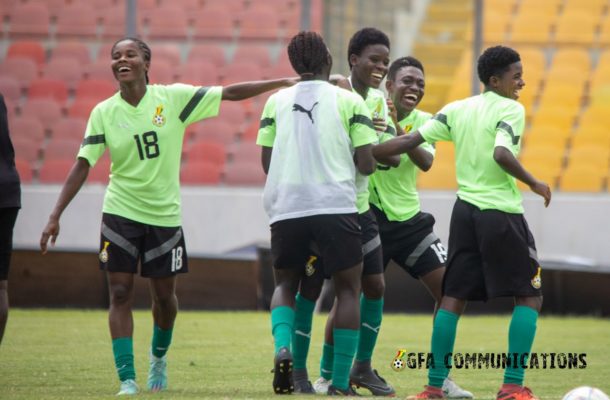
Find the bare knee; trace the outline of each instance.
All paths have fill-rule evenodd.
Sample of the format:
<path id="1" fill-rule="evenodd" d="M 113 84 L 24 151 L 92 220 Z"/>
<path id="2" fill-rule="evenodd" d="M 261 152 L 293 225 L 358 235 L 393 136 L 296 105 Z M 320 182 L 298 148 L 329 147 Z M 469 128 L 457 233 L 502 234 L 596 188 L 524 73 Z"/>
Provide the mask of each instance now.
<path id="1" fill-rule="evenodd" d="M 362 289 L 364 296 L 368 299 L 379 299 L 383 298 L 385 290 L 385 280 L 383 274 L 374 274 L 372 275 L 367 275 L 362 278 Z"/>
<path id="2" fill-rule="evenodd" d="M 129 285 L 121 284 L 115 284 L 110 287 L 110 298 L 112 304 L 116 306 L 121 306 L 129 304 L 131 300 L 133 292 L 133 286 Z"/>
<path id="3" fill-rule="evenodd" d="M 515 304 L 521 306 L 526 306 L 531 308 L 538 312 L 540 312 L 542 307 L 543 297 L 541 296 L 536 296 L 532 297 L 516 297 L 515 300 Z"/>

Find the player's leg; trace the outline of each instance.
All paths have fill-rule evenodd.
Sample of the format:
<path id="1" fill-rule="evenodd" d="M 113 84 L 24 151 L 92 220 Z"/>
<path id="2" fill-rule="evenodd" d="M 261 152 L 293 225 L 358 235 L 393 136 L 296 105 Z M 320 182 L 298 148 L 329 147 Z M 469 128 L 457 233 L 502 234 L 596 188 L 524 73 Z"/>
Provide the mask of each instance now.
<path id="1" fill-rule="evenodd" d="M 315 393 L 313 386 L 309 380 L 307 369 L 307 358 L 310 345 L 313 315 L 315 307 L 316 301 L 320 295 L 324 279 L 324 275 L 322 266 L 318 256 L 310 255 L 305 265 L 305 272 L 301 279 L 299 291 L 295 299 L 295 309 L 294 332 L 292 342 L 292 351 L 294 362 L 293 376 L 294 380 L 295 393 L 310 394 Z"/>
<path id="2" fill-rule="evenodd" d="M 8 291 L 8 281 L 7 281 L 12 252 L 13 234 L 13 230 L 19 209 L 10 207 L 12 208 L 0 208 L 0 344 L 2 341 L 8 317 L 9 306 Z"/>
<path id="3" fill-rule="evenodd" d="M 336 312 L 336 308 L 337 302 L 335 297 L 333 304 L 326 321 L 324 335 L 324 341 L 320 363 L 320 376 L 314 383 L 314 390 L 320 394 L 326 394 L 328 391 L 328 387 L 332 384 L 332 380 L 334 357 L 334 349 L 333 330 Z"/>

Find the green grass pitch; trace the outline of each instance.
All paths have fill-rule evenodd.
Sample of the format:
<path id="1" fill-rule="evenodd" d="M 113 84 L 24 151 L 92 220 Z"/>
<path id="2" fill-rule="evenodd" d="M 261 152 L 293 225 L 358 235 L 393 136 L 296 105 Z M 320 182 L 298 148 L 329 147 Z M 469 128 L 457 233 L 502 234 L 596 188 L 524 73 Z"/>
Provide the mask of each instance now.
<path id="1" fill-rule="evenodd" d="M 113 362 L 106 310 L 28 310 L 12 309 L 5 337 L 0 349 L 0 399 L 111 399 L 119 389 Z M 173 342 L 169 354 L 169 391 L 156 394 L 143 392 L 136 398 L 175 399 L 253 399 L 276 398 L 271 387 L 273 346 L 270 331 L 269 314 L 264 312 L 205 312 L 181 311 L 178 316 Z M 539 369 L 526 372 L 526 382 L 541 399 L 558 400 L 570 389 L 582 385 L 596 386 L 610 393 L 610 319 L 570 317 L 544 317 L 539 318 L 537 335 L 533 351 L 540 353 L 586 353 L 587 368 L 583 369 Z M 412 352 L 429 352 L 431 315 L 387 314 L 384 319 L 373 362 L 374 366 L 395 388 L 399 399 L 420 391 L 426 382 L 426 368 L 394 371 L 389 366 L 399 348 Z M 501 353 L 506 351 L 509 316 L 474 316 L 466 314 L 459 323 L 456 352 L 468 353 L 481 352 Z M 451 375 L 459 384 L 473 392 L 477 399 L 494 399 L 502 379 L 503 369 L 454 370 Z M 137 380 L 141 386 L 145 386 L 149 348 L 152 331 L 152 319 L 149 311 L 137 311 L 134 316 L 135 324 L 134 340 Z M 326 315 L 315 316 L 308 367 L 312 381 L 318 377 L 318 367 Z"/>

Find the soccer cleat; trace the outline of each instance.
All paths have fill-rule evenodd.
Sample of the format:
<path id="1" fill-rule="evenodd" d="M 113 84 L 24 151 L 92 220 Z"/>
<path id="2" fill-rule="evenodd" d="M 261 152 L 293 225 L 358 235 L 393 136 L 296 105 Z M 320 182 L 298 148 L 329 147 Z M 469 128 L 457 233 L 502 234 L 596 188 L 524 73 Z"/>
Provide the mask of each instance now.
<path id="1" fill-rule="evenodd" d="M 316 393 L 319 394 L 327 394 L 329 386 L 332 384 L 332 380 L 328 380 L 322 377 L 320 377 L 314 382 L 313 387 Z"/>
<path id="2" fill-rule="evenodd" d="M 515 385 L 503 385 L 499 391 L 496 398 L 498 400 L 539 400 L 539 398 L 535 396 L 529 388 Z"/>
<path id="3" fill-rule="evenodd" d="M 134 395 L 138 394 L 139 390 L 139 388 L 135 380 L 131 379 L 126 379 L 128 380 L 121 381 L 120 388 L 119 392 L 116 394 L 117 396 L 130 395 Z"/>
<path id="4" fill-rule="evenodd" d="M 159 358 L 151 354 L 150 357 L 150 367 L 147 382 L 147 389 L 153 392 L 158 392 L 167 389 L 167 356 L 165 355 Z"/>
<path id="5" fill-rule="evenodd" d="M 274 362 L 274 370 L 273 389 L 276 394 L 290 394 L 294 391 L 294 387 L 292 371 L 293 367 L 293 360 L 292 355 L 289 349 L 285 347 L 281 347 L 275 357 Z"/>
<path id="6" fill-rule="evenodd" d="M 348 388 L 344 390 L 342 389 L 337 388 L 332 385 L 331 384 L 328 388 L 327 395 L 332 396 L 354 397 L 361 397 L 361 395 L 356 392 L 351 385 L 348 385 Z"/>
<path id="7" fill-rule="evenodd" d="M 316 394 L 316 392 L 310 380 L 294 380 L 294 393 L 297 394 Z"/>
<path id="8" fill-rule="evenodd" d="M 445 396 L 449 399 L 473 399 L 474 397 L 472 393 L 459 387 L 451 378 L 447 377 L 443 383 L 442 389 Z"/>
<path id="9" fill-rule="evenodd" d="M 413 400 L 434 399 L 445 399 L 447 398 L 443 395 L 443 391 L 439 388 L 429 386 L 425 386 L 425 390 L 419 394 L 415 395 L 408 396 L 405 400 Z"/>
<path id="10" fill-rule="evenodd" d="M 370 391 L 375 396 L 383 396 L 392 397 L 396 395 L 395 390 L 386 382 L 384 378 L 380 377 L 376 370 L 369 368 L 359 370 L 353 367 L 350 373 L 350 383 L 354 385 L 358 388 L 364 388 Z"/>

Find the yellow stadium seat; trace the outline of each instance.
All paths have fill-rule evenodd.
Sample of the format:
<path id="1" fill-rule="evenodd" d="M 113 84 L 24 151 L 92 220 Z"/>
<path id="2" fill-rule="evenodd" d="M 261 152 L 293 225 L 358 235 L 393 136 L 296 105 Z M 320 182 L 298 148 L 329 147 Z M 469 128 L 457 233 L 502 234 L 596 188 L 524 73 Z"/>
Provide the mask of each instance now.
<path id="1" fill-rule="evenodd" d="M 451 162 L 440 162 L 435 160 L 431 169 L 426 172 L 419 172 L 417 180 L 417 185 L 418 189 L 445 190 L 453 190 L 457 188 L 457 184 L 455 172 L 455 165 Z"/>
<path id="2" fill-rule="evenodd" d="M 552 190 L 557 186 L 557 180 L 560 172 L 560 168 L 553 168 L 548 166 L 544 164 L 535 164 L 531 164 L 525 165 L 526 170 L 532 174 L 535 178 L 544 182 L 548 184 Z M 521 181 L 517 180 L 517 186 L 522 190 L 529 190 L 529 187 Z"/>
<path id="3" fill-rule="evenodd" d="M 599 168 L 588 166 L 570 165 L 562 174 L 560 178 L 560 190 L 567 192 L 600 192 L 604 189 L 605 181 L 606 171 Z"/>
<path id="4" fill-rule="evenodd" d="M 510 39 L 510 43 L 515 44 L 543 44 L 548 42 L 550 30 L 555 18 L 555 16 L 548 14 L 535 14 L 525 13 L 517 16 L 512 25 Z"/>
<path id="5" fill-rule="evenodd" d="M 562 2 L 562 0 L 524 0 L 519 3 L 518 13 L 522 15 L 539 14 L 555 15 L 558 13 L 560 5 Z"/>
<path id="6" fill-rule="evenodd" d="M 554 81 L 551 76 L 546 84 L 544 89 L 541 94 L 540 99 L 540 109 L 546 109 L 547 107 L 555 109 L 562 108 L 562 112 L 571 114 L 574 116 L 579 112 L 583 101 L 584 86 L 582 83 L 565 81 L 556 79 Z M 553 110 L 551 111 L 555 112 L 558 110 Z"/>
<path id="7" fill-rule="evenodd" d="M 566 0 L 563 9 L 563 13 L 580 12 L 584 10 L 595 15 L 603 15 L 603 13 L 607 4 L 607 0 Z"/>
<path id="8" fill-rule="evenodd" d="M 529 165 L 545 165 L 552 169 L 559 170 L 563 163 L 564 159 L 564 151 L 552 146 L 541 146 L 536 147 L 532 146 L 526 146 L 523 150 L 520 157 L 523 164 L 528 168 Z"/>
<path id="9" fill-rule="evenodd" d="M 588 50 L 582 47 L 559 48 L 553 56 L 552 63 L 553 66 L 574 66 L 580 68 L 582 72 L 582 70 L 588 71 L 591 67 L 591 57 Z"/>
<path id="10" fill-rule="evenodd" d="M 601 56 L 596 68 L 592 73 L 590 80 L 590 87 L 593 88 L 604 85 L 610 85 L 610 51 L 606 50 Z"/>
<path id="11" fill-rule="evenodd" d="M 513 14 L 515 10 L 515 0 L 485 0 L 484 7 L 484 14 L 492 13 L 501 14 L 505 16 L 509 16 Z"/>
<path id="12" fill-rule="evenodd" d="M 597 144 L 592 145 L 588 144 L 579 145 L 576 143 L 570 150 L 568 154 L 568 165 L 588 165 L 607 170 L 610 157 L 610 147 Z"/>
<path id="13" fill-rule="evenodd" d="M 546 130 L 529 130 L 524 136 L 524 140 L 523 147 L 525 148 L 529 146 L 538 147 L 542 147 L 546 146 L 554 148 L 559 152 L 565 150 L 566 144 L 568 139 L 571 135 L 564 130 L 562 130 L 551 127 Z"/>
<path id="14" fill-rule="evenodd" d="M 607 128 L 610 123 L 610 115 L 607 104 L 605 105 L 595 104 L 591 104 L 583 113 L 581 117 L 580 116 L 579 126 L 590 126 L 603 125 Z"/>
<path id="15" fill-rule="evenodd" d="M 606 107 L 607 110 L 610 103 L 610 83 L 605 85 L 599 85 L 595 87 L 590 89 L 590 107 L 601 107 L 599 108 Z"/>
<path id="16" fill-rule="evenodd" d="M 602 21 L 599 36 L 599 42 L 602 44 L 606 45 L 610 44 L 610 17 L 606 16 Z"/>
<path id="17" fill-rule="evenodd" d="M 541 105 L 532 117 L 531 129 L 539 129 L 544 126 L 552 126 L 566 131 L 571 133 L 574 123 L 575 117 L 580 109 L 574 106 L 565 106 L 559 103 L 561 99 L 557 99 L 558 103 L 554 104 L 549 104 L 548 102 L 543 106 Z"/>
<path id="18" fill-rule="evenodd" d="M 600 19 L 600 13 L 593 14 L 590 11 L 584 10 L 564 11 L 557 21 L 554 36 L 554 42 L 559 45 L 572 44 L 589 45 L 594 42 Z"/>
<path id="19" fill-rule="evenodd" d="M 577 129 L 571 140 L 572 146 L 574 148 L 590 146 L 596 146 L 610 148 L 610 132 L 606 125 L 596 125 L 586 126 L 580 125 Z"/>

